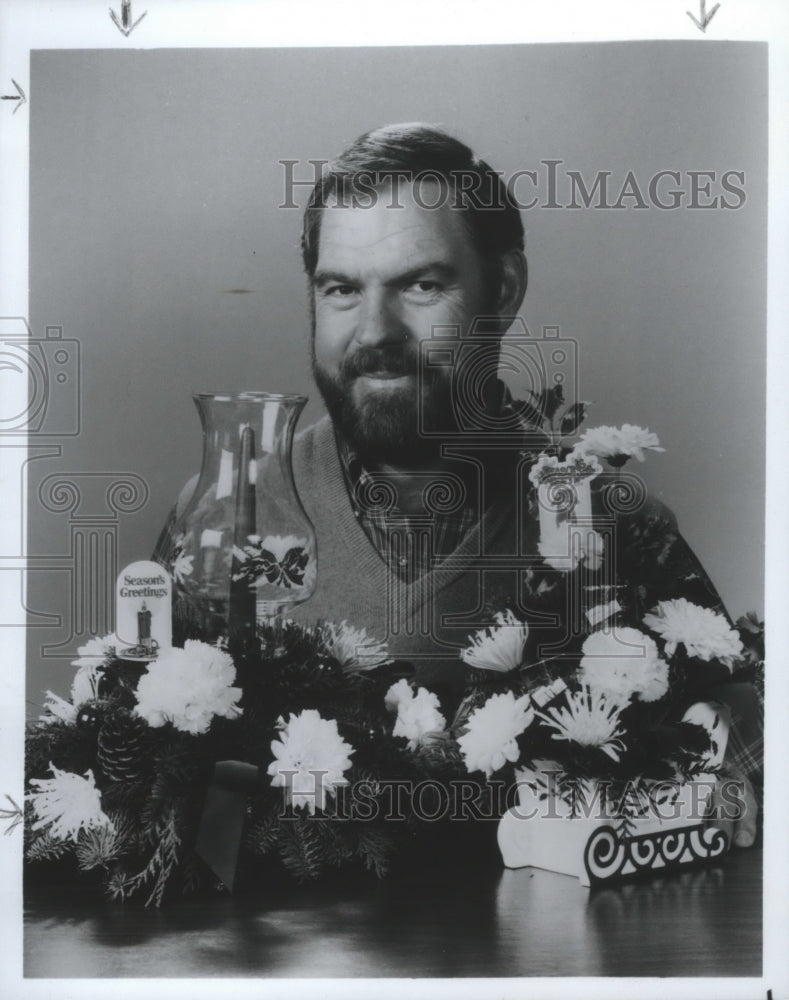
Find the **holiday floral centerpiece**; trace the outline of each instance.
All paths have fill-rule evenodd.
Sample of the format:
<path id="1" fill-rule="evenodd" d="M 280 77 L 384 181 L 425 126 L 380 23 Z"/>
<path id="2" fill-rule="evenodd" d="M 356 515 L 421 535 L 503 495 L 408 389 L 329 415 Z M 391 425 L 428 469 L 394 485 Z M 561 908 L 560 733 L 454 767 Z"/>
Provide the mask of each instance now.
<path id="1" fill-rule="evenodd" d="M 623 463 L 660 449 L 656 435 L 631 425 L 588 430 L 571 448 L 564 442 L 585 416 L 583 403 L 564 408 L 558 395 L 542 396 L 536 417 L 545 433 L 539 454 L 532 455 L 530 504 L 540 524 L 540 563 L 526 581 L 539 611 L 555 610 L 568 593 L 577 593 L 579 610 L 562 649 L 550 655 L 535 655 L 533 628 L 512 606 L 495 609 L 489 627 L 472 632 L 456 663 L 465 680 L 462 696 L 453 705 L 419 682 L 409 664 L 391 658 L 385 644 L 349 622 L 318 622 L 308 626 L 280 617 L 258 623 L 254 631 L 209 642 L 188 638 L 145 665 L 124 660 L 111 635 L 81 648 L 69 699 L 48 692 L 41 717 L 29 726 L 26 741 L 25 857 L 30 868 L 52 862 L 100 883 L 111 899 L 138 897 L 150 905 L 201 886 L 234 885 L 240 875 L 277 867 L 303 881 L 343 866 L 367 868 L 380 876 L 440 818 L 496 818 L 519 801 L 519 789 L 527 785 L 537 803 L 552 794 L 571 818 L 591 788 L 605 786 L 605 814 L 622 840 L 632 836 L 657 781 L 679 788 L 703 775 L 716 781 L 725 765 L 716 719 L 696 712 L 734 681 L 761 682 L 764 630 L 754 615 L 732 624 L 685 557 L 672 520 L 658 514 L 616 525 L 596 514 L 612 490 L 621 501 Z M 442 836 L 455 835 L 450 822 Z"/>

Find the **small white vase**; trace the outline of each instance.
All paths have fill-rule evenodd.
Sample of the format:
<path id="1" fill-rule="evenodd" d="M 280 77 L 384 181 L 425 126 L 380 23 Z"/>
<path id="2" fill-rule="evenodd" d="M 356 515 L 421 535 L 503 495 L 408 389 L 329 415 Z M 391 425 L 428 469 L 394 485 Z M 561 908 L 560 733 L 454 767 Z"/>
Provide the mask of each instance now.
<path id="1" fill-rule="evenodd" d="M 571 808 L 558 794 L 539 794 L 533 784 L 524 779 L 518 786 L 519 803 L 507 811 L 500 821 L 497 836 L 504 865 L 509 868 L 535 867 L 578 877 L 582 885 L 653 874 L 714 859 L 728 850 L 729 838 L 723 830 L 702 819 L 713 793 L 716 777 L 711 772 L 677 787 L 668 810 L 664 807 L 630 820 L 628 832 L 623 832 L 622 822 L 602 805 L 594 782 L 588 785 L 584 814 L 572 815 Z M 709 758 L 711 767 L 716 767 L 722 762 L 728 737 L 729 715 L 725 707 L 715 703 L 696 703 L 685 713 L 684 720 L 704 725 L 713 737 L 713 748 Z"/>

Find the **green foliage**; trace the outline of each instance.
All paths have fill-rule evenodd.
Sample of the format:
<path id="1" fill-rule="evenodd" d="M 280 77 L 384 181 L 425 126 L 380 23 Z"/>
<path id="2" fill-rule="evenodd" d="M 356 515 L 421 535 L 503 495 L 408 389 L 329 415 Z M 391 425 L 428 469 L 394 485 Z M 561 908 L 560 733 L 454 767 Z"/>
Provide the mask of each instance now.
<path id="1" fill-rule="evenodd" d="M 284 867 L 301 882 L 317 879 L 328 859 L 329 853 L 325 839 L 321 834 L 321 821 L 313 822 L 307 816 L 296 815 L 280 823 L 277 841 L 278 850 Z"/>
<path id="2" fill-rule="evenodd" d="M 73 845 L 68 841 L 55 839 L 47 831 L 36 836 L 34 835 L 25 851 L 25 859 L 30 862 L 53 861 L 66 856 L 71 850 Z"/>
<path id="3" fill-rule="evenodd" d="M 111 816 L 112 826 L 102 826 L 81 832 L 75 848 L 75 855 L 79 868 L 84 871 L 98 868 L 107 869 L 128 850 L 128 843 L 133 837 L 133 823 L 130 816 L 118 813 Z"/>
<path id="4" fill-rule="evenodd" d="M 378 826 L 359 830 L 356 852 L 366 868 L 374 873 L 380 878 L 387 874 L 398 849 L 397 840 L 391 831 L 385 827 Z"/>
<path id="5" fill-rule="evenodd" d="M 174 806 L 156 827 L 153 838 L 155 847 L 148 862 L 142 870 L 130 876 L 119 877 L 119 873 L 115 873 L 109 887 L 112 898 L 124 899 L 134 894 L 144 886 L 152 886 L 150 894 L 147 899 L 145 905 L 161 905 L 168 881 L 178 864 L 181 841 L 178 811 Z"/>
<path id="6" fill-rule="evenodd" d="M 81 774 L 95 766 L 96 738 L 94 734 L 84 732 L 73 725 L 58 720 L 47 723 L 33 723 L 27 727 L 25 746 L 25 768 L 27 777 L 50 777 L 50 764 Z"/>

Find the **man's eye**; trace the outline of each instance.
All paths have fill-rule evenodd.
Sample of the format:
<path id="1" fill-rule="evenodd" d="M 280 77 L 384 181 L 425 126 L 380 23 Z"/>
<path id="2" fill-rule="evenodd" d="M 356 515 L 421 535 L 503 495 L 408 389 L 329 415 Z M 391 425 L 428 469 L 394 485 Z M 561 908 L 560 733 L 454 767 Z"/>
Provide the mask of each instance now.
<path id="1" fill-rule="evenodd" d="M 352 295 L 356 292 L 356 288 L 349 284 L 336 284 L 328 286 L 324 291 L 324 294 L 329 297 L 344 298 Z"/>
<path id="2" fill-rule="evenodd" d="M 425 297 L 434 295 L 441 291 L 442 286 L 438 281 L 427 279 L 423 279 L 410 283 L 406 288 L 406 292 L 419 296 Z"/>

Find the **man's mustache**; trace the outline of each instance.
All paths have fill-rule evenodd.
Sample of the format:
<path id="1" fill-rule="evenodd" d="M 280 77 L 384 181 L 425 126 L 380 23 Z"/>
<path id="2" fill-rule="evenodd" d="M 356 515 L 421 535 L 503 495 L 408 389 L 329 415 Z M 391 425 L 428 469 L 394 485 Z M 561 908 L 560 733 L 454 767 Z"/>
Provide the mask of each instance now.
<path id="1" fill-rule="evenodd" d="M 378 347 L 359 347 L 354 353 L 343 360 L 341 371 L 346 378 L 355 378 L 360 376 L 384 373 L 395 376 L 410 375 L 417 375 L 419 368 L 419 359 L 417 354 L 411 350 L 399 345 Z"/>

